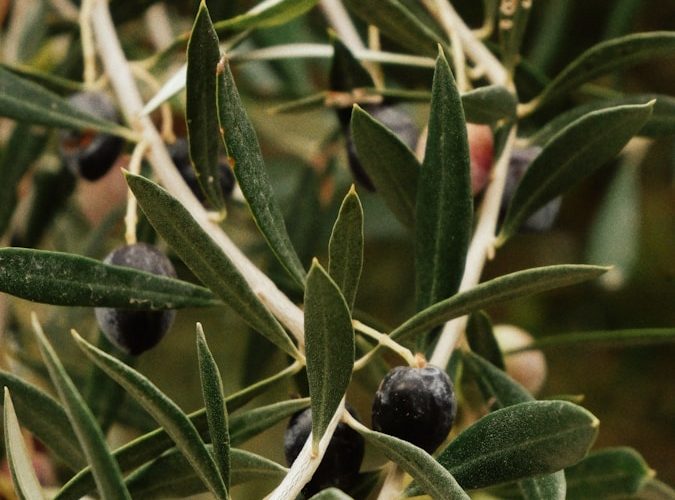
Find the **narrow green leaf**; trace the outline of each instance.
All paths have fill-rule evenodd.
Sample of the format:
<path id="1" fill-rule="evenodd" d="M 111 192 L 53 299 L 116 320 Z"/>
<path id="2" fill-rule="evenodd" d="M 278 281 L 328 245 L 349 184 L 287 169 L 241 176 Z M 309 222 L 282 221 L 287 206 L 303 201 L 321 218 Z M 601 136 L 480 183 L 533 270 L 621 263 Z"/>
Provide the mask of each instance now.
<path id="1" fill-rule="evenodd" d="M 114 455 L 124 472 L 132 471 L 147 462 L 157 457 L 174 446 L 174 442 L 163 428 L 158 428 L 115 450 Z M 261 394 L 278 382 L 297 372 L 299 364 L 297 363 L 268 378 L 260 381 L 226 398 L 228 412 L 233 412 L 247 403 L 256 396 Z M 85 467 L 64 486 L 57 496 L 58 500 L 77 500 L 91 491 L 95 487 L 89 466 Z M 190 414 L 190 418 L 199 432 L 204 432 L 207 426 L 205 410 L 202 409 Z M 233 476 L 231 480 L 233 485 L 235 480 Z"/>
<path id="2" fill-rule="evenodd" d="M 218 37 L 213 27 L 205 1 L 202 0 L 192 29 L 187 49 L 186 117 L 191 162 L 196 172 L 199 184 L 213 209 L 218 210 L 222 209 L 225 203 L 220 181 L 221 173 L 219 157 L 220 140 L 217 107 L 216 69 L 221 56 Z"/>
<path id="3" fill-rule="evenodd" d="M 131 493 L 136 498 L 151 499 L 161 499 L 169 497 L 181 497 L 208 492 L 203 483 L 196 475 L 183 455 L 177 450 L 171 450 L 131 474 L 127 479 L 127 484 Z M 240 484 L 251 481 L 272 480 L 281 480 L 286 473 L 287 469 L 276 463 L 261 456 L 246 451 L 233 448 L 231 449 L 232 485 Z"/>
<path id="4" fill-rule="evenodd" d="M 655 345 L 675 342 L 675 328 L 644 328 L 642 329 L 634 329 L 576 332 L 568 333 L 536 339 L 530 344 L 517 351 L 522 351 L 536 349 L 545 349 L 568 346 L 586 345 L 613 346 L 632 346 Z"/>
<path id="5" fill-rule="evenodd" d="M 531 143 L 543 146 L 562 129 L 583 116 L 593 111 L 625 105 L 637 105 L 655 100 L 653 112 L 636 135 L 651 137 L 661 137 L 675 134 L 675 97 L 660 94 L 648 93 L 621 96 L 616 98 L 594 100 L 588 103 L 584 103 L 556 116 L 529 138 Z"/>
<path id="6" fill-rule="evenodd" d="M 11 392 L 16 412 L 23 425 L 27 429 L 48 448 L 61 461 L 69 468 L 75 472 L 86 465 L 86 460 L 82 453 L 66 413 L 58 402 L 38 388 L 10 373 L 0 371 L 0 386 L 6 386 Z"/>
<path id="7" fill-rule="evenodd" d="M 57 355 L 43 332 L 34 312 L 32 318 L 33 328 L 43 360 L 49 372 L 50 377 L 58 393 L 74 432 L 87 460 L 91 467 L 99 493 L 106 498 L 132 499 L 125 486 L 120 468 L 108 449 L 105 439 L 92 414 L 72 381 L 66 372 Z"/>
<path id="8" fill-rule="evenodd" d="M 363 426 L 354 427 L 365 439 L 368 443 L 377 448 L 409 474 L 421 485 L 422 490 L 436 500 L 456 499 L 469 499 L 468 495 L 463 490 L 451 473 L 430 455 L 420 448 L 404 440 L 382 433 L 370 430 Z"/>
<path id="9" fill-rule="evenodd" d="M 421 310 L 454 294 L 457 290 L 461 281 L 472 228 L 473 205 L 471 191 L 470 166 L 466 127 L 460 97 L 445 55 L 441 51 L 438 56 L 432 87 L 431 109 L 428 127 L 428 136 L 423 165 L 420 173 L 416 199 L 425 201 L 416 205 L 416 238 L 415 257 L 417 309 Z"/>
<path id="10" fill-rule="evenodd" d="M 32 301 L 56 305 L 102 307 L 151 310 L 214 306 L 221 304 L 209 290 L 186 282 L 126 267 L 106 264 L 96 260 L 72 254 L 23 248 L 8 248 L 0 249 L 0 291 Z"/>
<path id="11" fill-rule="evenodd" d="M 637 33 L 599 43 L 584 52 L 559 73 L 557 77 L 547 85 L 538 100 L 540 104 L 555 97 L 575 89 L 582 84 L 617 69 L 633 66 L 643 61 L 657 57 L 669 56 L 675 53 L 675 33 L 671 31 L 654 31 L 656 32 Z"/>
<path id="12" fill-rule="evenodd" d="M 393 339 L 398 340 L 420 333 L 443 324 L 449 320 L 500 302 L 578 283 L 596 278 L 606 272 L 609 268 L 596 266 L 578 265 L 559 265 L 534 268 L 505 275 L 480 284 L 473 288 L 430 306 L 412 317 L 392 331 L 390 335 Z"/>
<path id="13" fill-rule="evenodd" d="M 219 121 L 224 143 L 235 162 L 234 171 L 235 175 L 257 225 L 275 256 L 290 275 L 298 284 L 304 286 L 306 274 L 288 236 L 282 212 L 276 201 L 267 173 L 256 134 L 243 106 L 232 75 L 226 55 L 219 65 L 217 81 Z"/>
<path id="14" fill-rule="evenodd" d="M 636 496 L 640 500 L 671 500 L 675 499 L 675 489 L 674 489 L 662 481 L 653 478 L 645 482 Z"/>
<path id="15" fill-rule="evenodd" d="M 363 224 L 363 209 L 353 184 L 342 203 L 342 204 L 329 241 L 329 260 L 328 273 L 339 287 L 351 312 L 353 308 L 357 292 L 363 264 L 363 247 L 364 243 Z"/>
<path id="16" fill-rule="evenodd" d="M 295 358 L 299 357 L 297 350 L 283 328 L 259 300 L 250 288 L 244 278 L 212 239 L 198 224 L 180 202 L 162 188 L 143 177 L 127 174 L 127 181 L 149 221 L 199 279 L 205 284 L 255 329 L 280 348 Z"/>
<path id="17" fill-rule="evenodd" d="M 291 415 L 308 407 L 310 402 L 309 398 L 303 398 L 280 402 L 247 411 L 233 416 L 230 420 L 230 437 L 232 446 L 237 446 L 266 430 Z"/>
<path id="18" fill-rule="evenodd" d="M 96 117 L 73 107 L 63 98 L 39 85 L 17 75 L 1 66 L 0 67 L 0 115 L 20 121 L 48 126 L 75 129 L 90 129 L 114 135 L 135 141 L 135 135 L 130 129 Z"/>
<path id="19" fill-rule="evenodd" d="M 466 332 L 467 340 L 472 351 L 484 358 L 499 369 L 504 370 L 505 366 L 501 350 L 495 338 L 490 318 L 484 311 L 479 311 L 470 315 L 467 323 Z"/>
<path id="20" fill-rule="evenodd" d="M 467 369 L 471 371 L 478 382 L 486 402 L 492 402 L 491 411 L 516 404 L 535 400 L 525 388 L 516 382 L 503 371 L 479 356 L 470 352 L 465 352 L 462 358 Z M 522 479 L 517 483 L 524 498 L 529 499 L 554 500 L 564 500 L 566 492 L 565 476 L 563 471 L 540 476 Z"/>
<path id="21" fill-rule="evenodd" d="M 652 478 L 654 474 L 640 454 L 631 448 L 621 447 L 600 450 L 593 453 L 577 464 L 565 470 L 568 487 L 568 499 L 584 499 L 591 498 L 600 499 L 622 497 L 628 497 L 637 493 L 645 482 Z"/>
<path id="22" fill-rule="evenodd" d="M 12 402 L 9 389 L 5 386 L 4 393 L 4 432 L 6 455 L 13 484 L 17 495 L 19 499 L 34 500 L 44 498 L 40 484 L 35 474 L 31 458 L 26 447 L 18 420 Z"/>
<path id="23" fill-rule="evenodd" d="M 197 322 L 197 346 L 202 392 L 205 408 L 210 438 L 213 448 L 213 455 L 221 477 L 228 492 L 230 488 L 230 437 L 228 425 L 228 416 L 223 391 L 222 381 L 218 367 L 208 347 L 201 324 Z"/>
<path id="24" fill-rule="evenodd" d="M 567 488 L 565 477 L 565 472 L 561 470 L 557 472 L 545 475 L 520 480 L 518 484 L 520 491 L 524 500 L 565 500 Z"/>
<path id="25" fill-rule="evenodd" d="M 241 30 L 251 28 L 263 28 L 275 26 L 285 23 L 307 12 L 317 4 L 319 0 L 265 0 L 249 10 L 245 13 L 232 18 L 217 22 L 215 25 L 215 29 L 220 32 L 222 30 Z"/>
<path id="26" fill-rule="evenodd" d="M 627 153 L 623 158 L 592 223 L 589 234 L 586 253 L 588 262 L 594 264 L 612 264 L 612 268 L 601 280 L 604 286 L 611 290 L 620 289 L 631 276 L 637 262 L 640 249 L 641 213 L 641 203 L 639 166 L 642 156 L 638 159 Z"/>
<path id="27" fill-rule="evenodd" d="M 316 260 L 312 264 L 308 277 L 304 303 L 306 355 L 307 361 L 307 374 L 311 399 L 313 446 L 317 446 L 344 395 L 351 378 L 355 354 L 354 335 L 349 308 L 339 288 Z"/>
<path id="28" fill-rule="evenodd" d="M 467 122 L 485 124 L 493 124 L 502 119 L 511 118 L 515 116 L 517 102 L 515 96 L 505 87 L 498 85 L 489 85 L 474 89 L 461 95 L 461 101 Z"/>
<path id="29" fill-rule="evenodd" d="M 310 498 L 310 500 L 353 500 L 353 498 L 340 490 L 340 489 L 333 487 L 322 490 L 318 493 Z"/>
<path id="30" fill-rule="evenodd" d="M 491 410 L 498 409 L 524 402 L 533 401 L 534 397 L 523 387 L 503 371 L 478 355 L 471 352 L 466 352 L 461 355 L 466 368 L 475 378 L 483 394 L 485 400 L 491 403 Z"/>
<path id="31" fill-rule="evenodd" d="M 485 416 L 459 434 L 436 458 L 456 479 L 464 488 L 473 489 L 544 474 L 553 473 L 578 462 L 586 455 L 597 434 L 599 422 L 589 411 L 564 401 L 529 401 L 498 410 Z"/>
<path id="32" fill-rule="evenodd" d="M 134 370 L 128 367 L 118 360 L 88 343 L 73 331 L 73 337 L 86 356 L 115 380 L 124 387 L 128 394 L 138 402 L 165 430 L 174 441 L 199 476 L 216 498 L 227 499 L 227 491 L 212 456 L 207 450 L 202 440 L 194 426 L 180 408 L 146 378 Z"/>
<path id="33" fill-rule="evenodd" d="M 5 145 L 3 153 L 0 157 L 0 177 L 2 181 L 0 185 L 0 199 L 4 201 L 0 205 L 0 235 L 4 234 L 7 229 L 17 203 L 17 191 L 18 183 L 26 172 L 42 153 L 47 143 L 47 134 L 43 131 L 34 131 L 27 123 L 17 123 L 9 139 Z"/>
<path id="34" fill-rule="evenodd" d="M 276 114 L 293 113 L 307 111 L 324 108 L 327 91 L 321 91 L 273 106 L 267 109 L 267 112 L 272 115 Z"/>
<path id="35" fill-rule="evenodd" d="M 387 205 L 392 212 L 401 223 L 410 228 L 415 227 L 415 203 L 421 167 L 414 153 L 393 132 L 380 122 L 376 120 L 360 107 L 356 105 L 353 110 L 351 120 L 351 129 L 358 157 L 363 167 Z"/>
<path id="36" fill-rule="evenodd" d="M 4 63 L 0 63 L 0 67 L 10 71 L 20 77 L 31 81 L 59 95 L 63 95 L 69 93 L 84 91 L 85 90 L 83 82 L 67 79 L 57 75 L 36 69 L 36 67 L 25 64 L 15 63 L 10 64 Z"/>
<path id="37" fill-rule="evenodd" d="M 561 194 L 592 173 L 617 154 L 624 146 L 642 127 L 652 112 L 653 102 L 642 105 L 628 105 L 592 112 L 577 120 L 556 134 L 532 163 L 520 183 L 510 203 L 500 234 L 500 242 L 504 241 L 514 234 L 520 225 L 529 216 L 552 199 Z"/>
<path id="38" fill-rule="evenodd" d="M 418 18 L 399 0 L 385 0 L 365 3 L 361 0 L 345 0 L 345 6 L 366 22 L 375 26 L 388 38 L 397 44 L 410 50 L 414 53 L 432 56 L 436 55 L 436 48 L 443 40 L 430 29 Z"/>

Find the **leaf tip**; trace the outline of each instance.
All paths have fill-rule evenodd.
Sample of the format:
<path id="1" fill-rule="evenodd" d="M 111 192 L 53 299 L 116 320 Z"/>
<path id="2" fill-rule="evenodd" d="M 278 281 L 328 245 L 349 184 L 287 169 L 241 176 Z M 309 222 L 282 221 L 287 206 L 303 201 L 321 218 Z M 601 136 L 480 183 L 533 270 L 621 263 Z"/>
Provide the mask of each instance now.
<path id="1" fill-rule="evenodd" d="M 357 195 L 356 188 L 354 183 L 352 183 L 348 192 L 349 197 L 350 196 L 354 196 Z"/>

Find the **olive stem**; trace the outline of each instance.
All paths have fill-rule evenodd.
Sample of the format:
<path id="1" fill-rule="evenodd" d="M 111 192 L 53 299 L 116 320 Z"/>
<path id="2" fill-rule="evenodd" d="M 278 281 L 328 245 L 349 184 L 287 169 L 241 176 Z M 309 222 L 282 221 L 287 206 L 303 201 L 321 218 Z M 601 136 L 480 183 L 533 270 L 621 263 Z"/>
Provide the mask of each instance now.
<path id="1" fill-rule="evenodd" d="M 288 329 L 301 345 L 304 341 L 304 326 L 303 313 L 286 295 L 282 293 L 270 279 L 252 263 L 230 239 L 219 226 L 211 221 L 207 212 L 188 187 L 173 164 L 165 145 L 150 118 L 142 115 L 143 102 L 124 54 L 108 8 L 108 2 L 99 0 L 95 2 L 92 13 L 92 23 L 96 40 L 103 64 L 127 121 L 147 142 L 149 146 L 147 157 L 156 175 L 167 190 L 182 203 L 199 225 L 208 233 L 236 267 L 256 294 L 265 297 L 265 302 L 272 312 Z"/>
<path id="2" fill-rule="evenodd" d="M 127 201 L 125 219 L 125 238 L 127 245 L 133 245 L 137 243 L 136 232 L 136 228 L 138 219 L 137 214 L 137 201 L 131 189 L 128 189 L 127 196 Z M 141 140 L 134 148 L 128 166 L 129 172 L 136 175 L 140 173 L 142 161 L 149 144 L 144 140 Z"/>
<path id="3" fill-rule="evenodd" d="M 388 472 L 376 500 L 391 500 L 400 498 L 403 487 L 403 480 L 405 476 L 405 472 L 394 462 L 389 462 L 388 467 Z"/>
<path id="4" fill-rule="evenodd" d="M 494 84 L 501 85 L 506 85 L 509 80 L 508 74 L 503 66 L 499 61 L 476 36 L 475 34 L 465 23 L 448 0 L 426 0 L 423 2 L 432 15 L 437 18 L 448 35 L 455 33 L 461 41 L 464 51 L 475 64 L 483 67 L 487 78 Z"/>
<path id="5" fill-rule="evenodd" d="M 96 53 L 94 41 L 94 37 L 91 24 L 91 16 L 95 0 L 83 0 L 80 8 L 78 20 L 80 28 L 80 34 L 83 57 L 83 76 L 85 88 L 92 88 L 96 80 Z"/>
<path id="6" fill-rule="evenodd" d="M 376 340 L 379 345 L 386 347 L 395 352 L 411 366 L 415 368 L 418 364 L 417 359 L 411 351 L 390 338 L 389 336 L 378 331 L 364 324 L 357 320 L 353 320 L 352 323 L 355 329 L 356 330 Z M 377 347 L 376 347 L 363 357 L 365 357 L 374 352 Z"/>
<path id="7" fill-rule="evenodd" d="M 265 500 L 283 500 L 296 498 L 300 493 L 303 488 L 311 479 L 315 472 L 318 468 L 332 438 L 334 432 L 341 420 L 344 420 L 349 413 L 345 409 L 345 398 L 343 397 L 328 425 L 326 430 L 319 443 L 318 448 L 314 453 L 312 449 L 312 433 L 310 433 L 302 449 L 296 458 L 284 479 Z"/>
<path id="8" fill-rule="evenodd" d="M 498 217 L 512 151 L 516 138 L 517 127 L 513 125 L 510 131 L 504 147 L 494 166 L 491 179 L 486 191 L 480 210 L 478 222 L 469 247 L 463 277 L 458 292 L 463 292 L 478 285 L 486 260 L 490 260 L 494 257 Z M 453 351 L 466 327 L 467 317 L 463 316 L 446 322 L 429 362 L 442 368 L 446 367 Z"/>

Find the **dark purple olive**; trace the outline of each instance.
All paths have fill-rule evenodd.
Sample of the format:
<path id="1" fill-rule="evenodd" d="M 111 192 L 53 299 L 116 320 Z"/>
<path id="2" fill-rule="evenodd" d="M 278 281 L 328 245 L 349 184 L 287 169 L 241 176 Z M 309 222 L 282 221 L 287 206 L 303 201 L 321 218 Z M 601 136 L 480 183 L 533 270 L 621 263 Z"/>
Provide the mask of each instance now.
<path id="1" fill-rule="evenodd" d="M 59 143 L 61 155 L 69 169 L 76 175 L 90 181 L 94 181 L 104 176 L 114 164 L 123 148 L 124 141 L 119 137 L 88 129 L 82 130 L 61 130 L 59 134 Z M 108 121 L 119 122 L 119 116 L 112 100 L 107 94 L 100 92 L 82 92 L 71 95 L 68 99 L 69 103 L 79 110 Z"/>
<path id="2" fill-rule="evenodd" d="M 190 160 L 188 140 L 184 138 L 179 138 L 167 147 L 172 160 L 186 183 L 193 193 L 202 204 L 206 203 L 206 197 L 200 185 L 194 168 Z M 233 171 L 225 161 L 220 163 L 220 185 L 224 197 L 227 198 L 231 195 L 235 185 L 235 179 Z"/>
<path id="3" fill-rule="evenodd" d="M 526 148 L 513 150 L 510 160 L 509 169 L 505 184 L 501 210 L 504 216 L 510 202 L 513 197 L 520 182 L 533 161 L 541 153 L 541 148 L 536 146 Z M 555 222 L 561 206 L 561 197 L 557 197 L 550 201 L 535 212 L 523 222 L 520 230 L 524 232 L 544 232 L 550 230 Z"/>
<path id="4" fill-rule="evenodd" d="M 394 436 L 409 442 L 432 454 L 448 436 L 456 414 L 456 401 L 452 382 L 444 371 L 432 364 L 422 368 L 415 368 L 407 366 L 394 368 L 385 376 L 376 393 L 372 409 L 372 425 L 374 430 Z"/>
<path id="5" fill-rule="evenodd" d="M 359 470 L 363 459 L 365 446 L 363 437 L 344 423 L 339 423 L 333 435 L 330 443 L 318 468 L 310 481 L 303 489 L 303 495 L 309 497 L 324 489 L 331 487 L 347 490 L 352 486 L 358 478 Z M 310 434 L 312 425 L 311 410 L 309 408 L 293 415 L 286 430 L 284 438 L 284 448 L 286 460 L 289 466 L 295 461 Z M 349 413 L 357 419 L 354 410 L 348 406 Z"/>
<path id="6" fill-rule="evenodd" d="M 105 308 L 95 308 L 95 315 L 101 330 L 111 342 L 125 352 L 132 355 L 138 355 L 154 347 L 165 335 L 171 326 L 175 318 L 175 310 L 140 310 Z M 176 277 L 175 269 L 166 255 L 155 247 L 144 243 L 139 243 L 118 248 L 105 257 L 104 263 L 129 267 L 163 276 Z"/>

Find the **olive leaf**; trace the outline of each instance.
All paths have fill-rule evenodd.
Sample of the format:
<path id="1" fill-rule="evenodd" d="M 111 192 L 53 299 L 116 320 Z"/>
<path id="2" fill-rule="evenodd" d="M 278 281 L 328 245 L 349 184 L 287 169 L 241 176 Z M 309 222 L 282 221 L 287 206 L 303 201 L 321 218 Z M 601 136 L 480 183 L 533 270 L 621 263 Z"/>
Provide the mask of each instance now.
<path id="1" fill-rule="evenodd" d="M 454 294 L 458 288 L 463 275 L 465 261 L 472 229 L 473 205 L 471 189 L 469 151 L 465 120 L 460 98 L 451 70 L 444 54 L 440 51 L 437 59 L 432 86 L 431 109 L 428 126 L 428 136 L 423 164 L 418 181 L 416 199 L 425 201 L 416 205 L 415 232 L 416 307 L 421 310 Z"/>
<path id="2" fill-rule="evenodd" d="M 26 447 L 19 423 L 12 402 L 9 389 L 5 386 L 4 393 L 4 435 L 6 450 L 6 456 L 12 481 L 19 499 L 26 499 L 35 500 L 44 498 L 40 484 L 34 470 L 31 458 Z"/>
<path id="3" fill-rule="evenodd" d="M 108 449 L 105 438 L 94 417 L 67 373 L 37 320 L 37 316 L 33 313 L 32 318 L 33 328 L 38 344 L 42 358 L 49 372 L 50 378 L 55 387 L 64 406 L 69 421 L 86 458 L 91 467 L 95 482 L 101 495 L 106 497 L 132 500 L 124 483 L 120 468 Z"/>
<path id="4" fill-rule="evenodd" d="M 311 400 L 313 448 L 317 448 L 344 395 L 351 378 L 355 354 L 354 335 L 349 308 L 338 286 L 315 259 L 310 270 L 305 293 L 305 333 L 307 368 L 307 375 Z"/>
<path id="5" fill-rule="evenodd" d="M 219 123 L 223 141 L 234 160 L 234 172 L 255 221 L 270 248 L 280 263 L 299 285 L 304 286 L 306 273 L 289 238 L 281 210 L 277 202 L 267 174 L 259 143 L 254 129 L 243 106 L 231 72 L 226 56 L 218 66 L 217 79 L 217 99 Z"/>
<path id="6" fill-rule="evenodd" d="M 599 450 L 590 454 L 584 460 L 566 469 L 565 474 L 567 481 L 567 499 L 574 499 L 622 497 L 629 497 L 638 493 L 646 482 L 653 477 L 654 473 L 648 466 L 641 455 L 631 448 L 622 447 Z"/>
<path id="7" fill-rule="evenodd" d="M 128 309 L 151 310 L 214 306 L 220 303 L 209 290 L 183 281 L 142 271 L 128 267 L 105 264 L 94 259 L 66 253 L 22 248 L 1 248 L 0 253 L 0 291 L 32 301 L 56 305 L 123 308 Z"/>
<path id="8" fill-rule="evenodd" d="M 363 264 L 363 247 L 364 243 L 363 224 L 363 209 L 359 198 L 353 185 L 341 204 L 340 210 L 332 231 L 329 243 L 329 260 L 328 273 L 339 287 L 351 312 L 354 305 Z"/>
<path id="9" fill-rule="evenodd" d="M 0 116 L 11 118 L 18 121 L 48 126 L 75 129 L 89 129 L 121 137 L 130 140 L 135 140 L 136 136 L 130 129 L 94 116 L 76 108 L 63 98 L 41 86 L 26 79 L 18 76 L 4 67 L 0 66 Z"/>
<path id="10" fill-rule="evenodd" d="M 279 25 L 287 22 L 303 14 L 312 8 L 318 3 L 318 0 L 266 0 L 261 2 L 245 13 L 232 18 L 217 22 L 214 26 L 217 31 L 226 30 L 241 30 L 251 28 L 266 28 Z"/>
<path id="11" fill-rule="evenodd" d="M 127 393 L 149 412 L 166 431 L 176 444 L 199 476 L 216 498 L 225 500 L 228 496 L 226 488 L 217 466 L 212 456 L 207 450 L 195 427 L 181 409 L 144 376 L 113 357 L 91 345 L 73 331 L 73 337 L 77 344 L 88 358 L 126 389 Z"/>
<path id="12" fill-rule="evenodd" d="M 223 385 L 219 370 L 206 341 L 202 325 L 197 322 L 197 349 L 202 391 L 210 439 L 212 444 L 214 460 L 218 468 L 226 489 L 230 491 L 230 435 L 228 425 L 228 416 L 223 391 Z"/>
<path id="13" fill-rule="evenodd" d="M 505 275 L 480 284 L 475 287 L 432 305 L 414 315 L 391 332 L 390 336 L 397 341 L 420 333 L 440 325 L 452 319 L 487 306 L 496 304 L 500 302 L 582 282 L 596 278 L 606 272 L 609 268 L 596 266 L 578 265 L 560 265 L 534 268 Z"/>
<path id="14" fill-rule="evenodd" d="M 359 160 L 367 174 L 391 211 L 401 223 L 410 228 L 415 226 L 415 209 L 418 181 L 421 166 L 415 155 L 406 144 L 388 128 L 383 124 L 375 119 L 360 107 L 355 104 L 351 117 L 351 131 Z"/>
<path id="15" fill-rule="evenodd" d="M 534 160 L 521 180 L 509 205 L 499 236 L 500 243 L 506 241 L 532 213 L 588 176 L 617 154 L 645 123 L 652 112 L 653 102 L 641 105 L 624 105 L 589 113 L 563 129 L 548 142 L 542 151 Z"/>
<path id="16" fill-rule="evenodd" d="M 190 157 L 200 186 L 214 210 L 221 210 L 225 204 L 224 196 L 220 182 L 221 172 L 219 156 L 220 139 L 217 106 L 216 77 L 216 68 L 221 57 L 218 38 L 213 26 L 205 1 L 201 1 L 187 47 L 186 112 Z"/>

